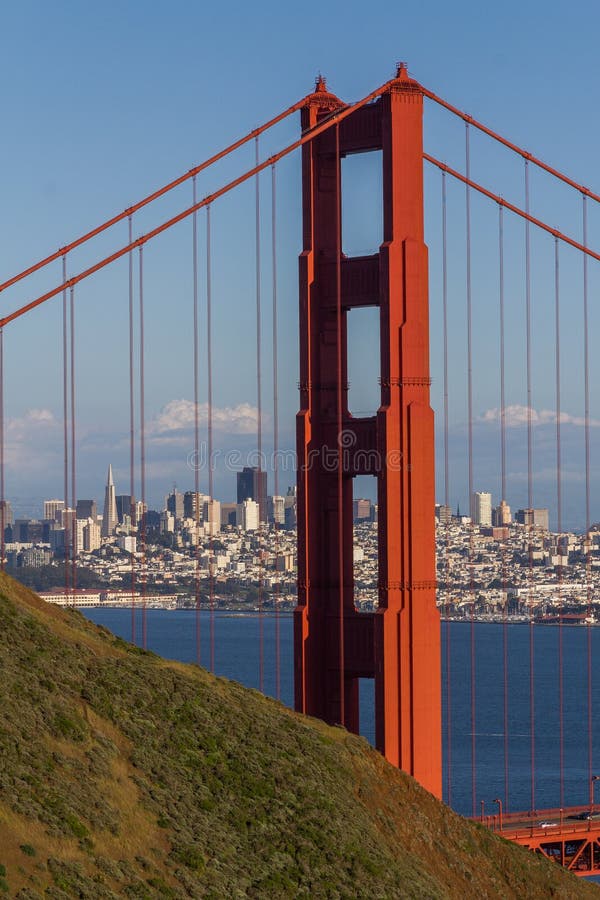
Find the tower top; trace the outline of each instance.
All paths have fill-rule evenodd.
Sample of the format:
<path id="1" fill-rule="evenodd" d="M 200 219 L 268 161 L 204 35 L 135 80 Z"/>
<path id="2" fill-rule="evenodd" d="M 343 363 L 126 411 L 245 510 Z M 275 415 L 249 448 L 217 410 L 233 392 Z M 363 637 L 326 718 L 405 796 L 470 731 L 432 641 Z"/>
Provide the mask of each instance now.
<path id="1" fill-rule="evenodd" d="M 327 85 L 326 80 L 320 72 L 319 72 L 315 80 L 315 85 L 313 93 L 308 96 L 307 101 L 307 105 L 312 106 L 316 106 L 321 110 L 328 111 L 344 105 L 340 99 L 329 91 Z"/>
<path id="2" fill-rule="evenodd" d="M 392 90 L 411 93 L 422 93 L 422 89 L 418 82 L 409 75 L 407 64 L 404 60 L 397 63 L 396 68 L 395 84 L 392 88 Z"/>
<path id="3" fill-rule="evenodd" d="M 112 464 L 109 464 L 107 479 L 107 486 L 114 486 L 112 468 Z"/>

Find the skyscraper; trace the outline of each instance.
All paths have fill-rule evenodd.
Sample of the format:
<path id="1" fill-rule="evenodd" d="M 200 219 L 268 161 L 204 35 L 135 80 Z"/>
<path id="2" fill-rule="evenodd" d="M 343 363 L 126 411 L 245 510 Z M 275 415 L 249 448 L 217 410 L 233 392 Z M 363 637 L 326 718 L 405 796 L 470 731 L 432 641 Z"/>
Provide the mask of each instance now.
<path id="1" fill-rule="evenodd" d="M 238 505 L 249 499 L 253 500 L 259 504 L 259 516 L 260 522 L 267 522 L 267 473 L 257 467 L 244 467 L 242 471 L 237 473 L 237 501 Z"/>
<path id="2" fill-rule="evenodd" d="M 475 524 L 482 526 L 492 526 L 492 502 L 491 493 L 485 492 L 476 492 L 472 494 L 471 503 L 471 518 Z"/>
<path id="3" fill-rule="evenodd" d="M 259 525 L 259 505 L 251 499 L 247 499 L 238 504 L 237 525 L 244 531 L 249 531 L 258 529 Z"/>
<path id="4" fill-rule="evenodd" d="M 505 500 L 501 500 L 500 504 L 493 510 L 492 519 L 492 525 L 498 527 L 503 527 L 511 524 L 512 519 L 510 507 Z"/>
<path id="5" fill-rule="evenodd" d="M 127 516 L 132 519 L 131 523 L 135 528 L 136 522 L 136 503 L 135 498 L 130 495 L 116 495 L 116 505 L 118 520 L 120 524 L 124 522 L 124 517 Z"/>
<path id="6" fill-rule="evenodd" d="M 60 514 L 65 505 L 65 501 L 58 499 L 44 500 L 44 511 L 43 516 L 45 520 L 49 520 L 60 521 Z"/>
<path id="7" fill-rule="evenodd" d="M 97 517 L 97 508 L 95 500 L 87 500 L 77 500 L 76 507 L 76 518 L 79 520 L 86 520 L 91 518 L 95 521 Z"/>
<path id="8" fill-rule="evenodd" d="M 109 465 L 105 495 L 102 529 L 102 536 L 107 537 L 113 534 L 118 523 L 115 488 L 113 479 L 112 466 Z"/>
<path id="9" fill-rule="evenodd" d="M 184 517 L 184 494 L 178 491 L 175 487 L 172 492 L 166 499 L 166 508 L 176 519 L 180 519 Z"/>

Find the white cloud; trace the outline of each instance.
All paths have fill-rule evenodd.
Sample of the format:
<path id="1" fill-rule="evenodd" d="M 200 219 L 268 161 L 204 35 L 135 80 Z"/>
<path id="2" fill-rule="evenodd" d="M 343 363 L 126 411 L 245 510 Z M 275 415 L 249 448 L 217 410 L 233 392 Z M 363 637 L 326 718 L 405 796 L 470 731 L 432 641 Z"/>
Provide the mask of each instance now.
<path id="1" fill-rule="evenodd" d="M 504 419 L 506 427 L 511 428 L 527 425 L 529 408 L 524 405 L 514 405 L 506 406 Z M 533 426 L 552 425 L 556 424 L 557 414 L 555 410 L 539 410 L 531 409 L 531 421 Z M 501 422 L 501 408 L 495 407 L 486 411 L 479 417 L 479 421 L 486 424 L 493 424 Z M 560 415 L 560 423 L 583 427 L 585 424 L 585 417 L 575 416 L 563 411 Z M 600 420 L 590 419 L 589 423 L 591 427 L 600 427 Z"/>
<path id="2" fill-rule="evenodd" d="M 148 436 L 156 443 L 174 443 L 187 435 L 194 426 L 194 402 L 184 399 L 169 401 L 148 425 Z M 212 407 L 212 421 L 214 429 L 231 434 L 253 434 L 257 431 L 258 415 L 257 408 L 247 403 L 243 403 L 232 407 Z M 208 403 L 198 404 L 199 423 L 201 428 L 205 429 L 208 422 Z"/>
<path id="3" fill-rule="evenodd" d="M 25 410 L 22 416 L 10 418 L 6 421 L 5 432 L 5 460 L 7 465 L 30 470 L 43 469 L 57 449 L 60 423 L 51 411 L 43 408 L 39 409 L 33 409 Z"/>

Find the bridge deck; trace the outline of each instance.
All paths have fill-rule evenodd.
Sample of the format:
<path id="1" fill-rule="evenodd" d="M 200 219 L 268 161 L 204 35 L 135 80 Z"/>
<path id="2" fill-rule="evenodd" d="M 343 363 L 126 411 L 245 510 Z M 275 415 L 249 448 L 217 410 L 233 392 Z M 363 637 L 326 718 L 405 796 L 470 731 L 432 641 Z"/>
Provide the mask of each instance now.
<path id="1" fill-rule="evenodd" d="M 480 819 L 494 831 L 502 835 L 505 839 L 513 841 L 562 865 L 578 876 L 587 876 L 600 873 L 600 809 L 594 805 L 592 809 L 589 805 L 559 809 L 548 809 L 525 813 L 498 814 Z"/>

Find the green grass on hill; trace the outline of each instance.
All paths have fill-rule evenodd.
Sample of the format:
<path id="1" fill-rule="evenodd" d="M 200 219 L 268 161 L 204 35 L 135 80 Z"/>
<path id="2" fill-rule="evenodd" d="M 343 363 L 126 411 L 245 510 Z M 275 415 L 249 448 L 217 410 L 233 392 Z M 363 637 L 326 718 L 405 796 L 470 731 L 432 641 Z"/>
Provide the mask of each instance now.
<path id="1" fill-rule="evenodd" d="M 263 696 L 194 667 L 168 662 L 131 646 L 85 620 L 80 614 L 47 606 L 25 588 L 5 576 L 0 578 L 0 895 L 22 898 L 300 898 L 470 898 L 568 898 L 600 896 L 596 888 L 452 813 L 402 773 L 389 766 L 364 740 L 295 714 Z"/>

